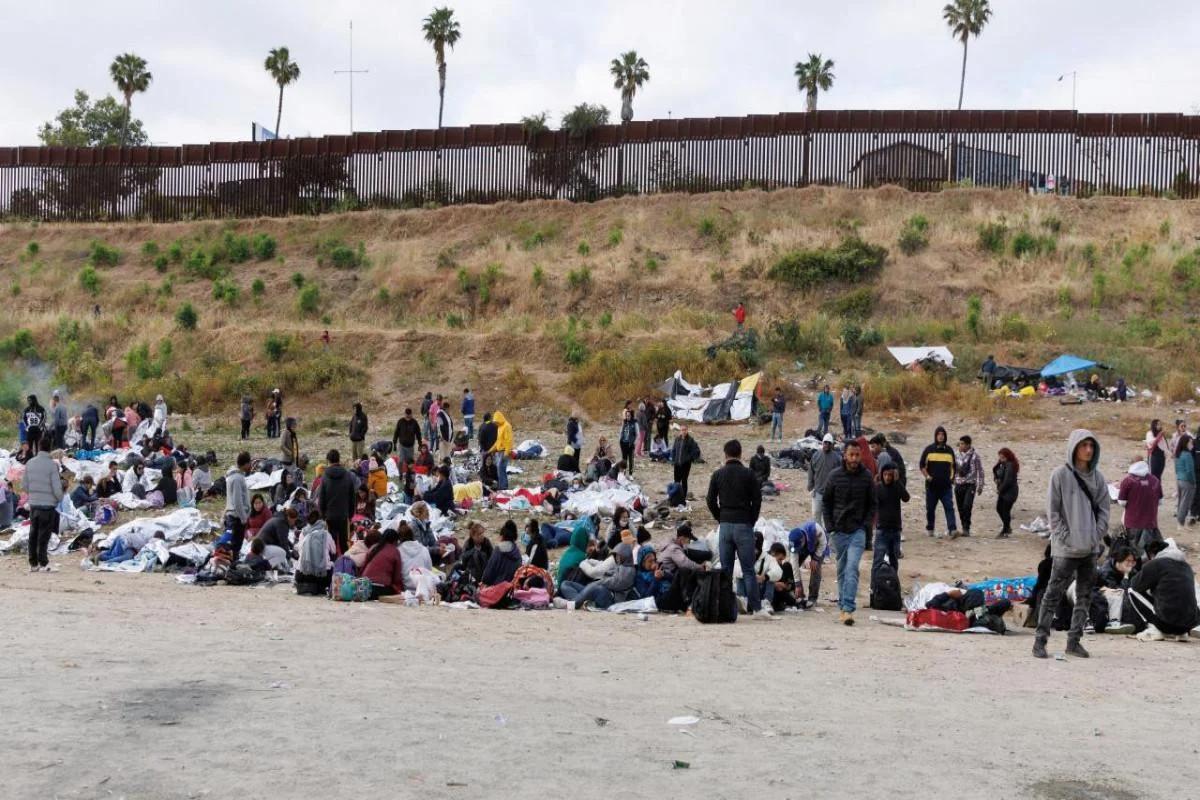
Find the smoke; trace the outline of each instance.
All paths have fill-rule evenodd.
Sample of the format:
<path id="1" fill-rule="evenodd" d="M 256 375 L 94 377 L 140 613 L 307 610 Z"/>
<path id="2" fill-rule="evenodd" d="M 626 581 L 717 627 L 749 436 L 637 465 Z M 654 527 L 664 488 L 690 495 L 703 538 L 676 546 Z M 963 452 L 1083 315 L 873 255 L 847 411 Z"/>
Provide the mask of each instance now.
<path id="1" fill-rule="evenodd" d="M 55 382 L 54 368 L 46 362 L 37 362 L 6 370 L 0 378 L 0 408 L 8 410 L 19 411 L 25 407 L 28 395 L 36 395 L 40 404 L 48 410 L 52 394 L 57 391 L 70 416 L 74 416 L 82 412 L 87 401 L 73 402 L 69 391 L 66 386 Z"/>

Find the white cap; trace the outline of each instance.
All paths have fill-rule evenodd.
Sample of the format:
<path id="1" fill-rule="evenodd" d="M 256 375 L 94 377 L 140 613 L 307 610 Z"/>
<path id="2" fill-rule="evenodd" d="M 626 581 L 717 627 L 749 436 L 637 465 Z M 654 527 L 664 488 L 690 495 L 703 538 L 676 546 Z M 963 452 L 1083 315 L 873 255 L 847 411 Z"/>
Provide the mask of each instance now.
<path id="1" fill-rule="evenodd" d="M 826 433 L 821 441 L 824 443 L 834 443 L 835 441 L 834 437 L 831 433 Z"/>

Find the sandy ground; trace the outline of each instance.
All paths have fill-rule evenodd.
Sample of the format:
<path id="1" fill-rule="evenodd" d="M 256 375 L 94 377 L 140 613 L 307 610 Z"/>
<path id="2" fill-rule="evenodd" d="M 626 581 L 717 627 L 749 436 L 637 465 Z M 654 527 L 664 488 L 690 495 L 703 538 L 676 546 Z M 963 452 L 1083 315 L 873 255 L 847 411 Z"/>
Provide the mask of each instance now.
<path id="1" fill-rule="evenodd" d="M 0 559 L 0 602 L 9 621 L 0 634 L 0 715 L 7 735 L 0 753 L 0 798 L 139 798 L 375 796 L 437 798 L 544 796 L 607 797 L 932 797 L 965 791 L 1037 798 L 1164 798 L 1196 795 L 1200 725 L 1191 690 L 1200 644 L 1144 644 L 1122 637 L 1090 636 L 1091 661 L 1035 661 L 1024 629 L 1004 637 L 911 633 L 870 621 L 866 609 L 852 630 L 838 625 L 831 609 L 727 626 L 701 626 L 685 618 L 657 615 L 646 621 L 600 613 L 465 611 L 332 602 L 295 596 L 285 587 L 252 589 L 184 587 L 168 576 L 82 573 L 75 558 L 60 559 L 61 573 L 27 575 L 22 556 Z M 1128 435 L 1142 416 L 1174 417 L 1171 409 L 1064 409 L 1047 404 L 1044 419 L 983 426 L 944 418 L 953 436 L 971 431 L 989 468 L 997 446 L 1012 446 L 1024 463 L 1017 522 L 1040 514 L 1046 476 L 1063 455 L 1066 430 L 1084 418 L 1101 433 L 1105 473 L 1114 478 L 1140 448 Z M 990 486 L 971 540 L 926 539 L 920 502 L 909 506 L 902 579 L 971 579 L 1030 574 L 1045 543 L 1027 534 L 999 542 Z M 803 473 L 784 473 L 798 485 L 763 510 L 794 525 L 806 519 Z M 693 491 L 700 496 L 726 429 L 698 431 L 709 465 L 696 470 Z M 922 425 L 876 423 L 911 433 L 901 451 L 913 466 L 937 415 Z M 212 434 L 192 435 L 227 458 L 234 443 Z M 640 472 L 652 493 L 665 487 L 665 467 Z M 666 723 L 680 714 L 702 718 L 682 731 Z M 765 430 L 737 430 L 744 442 L 757 442 Z M 543 441 L 556 448 L 562 437 L 545 432 Z M 258 454 L 275 447 L 258 439 Z"/>

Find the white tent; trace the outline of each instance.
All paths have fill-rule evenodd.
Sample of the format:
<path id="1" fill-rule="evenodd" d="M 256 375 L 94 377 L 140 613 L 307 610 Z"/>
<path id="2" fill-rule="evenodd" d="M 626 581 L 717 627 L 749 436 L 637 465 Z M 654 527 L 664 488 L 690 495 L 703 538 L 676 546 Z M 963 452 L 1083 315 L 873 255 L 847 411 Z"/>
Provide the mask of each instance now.
<path id="1" fill-rule="evenodd" d="M 667 398 L 667 403 L 674 418 L 691 421 L 709 423 L 729 421 L 742 421 L 750 418 L 753 412 L 754 399 L 761 373 L 756 373 L 736 382 L 723 383 L 697 394 L 683 394 Z M 673 379 L 682 385 L 695 388 L 684 382 L 678 371 Z"/>

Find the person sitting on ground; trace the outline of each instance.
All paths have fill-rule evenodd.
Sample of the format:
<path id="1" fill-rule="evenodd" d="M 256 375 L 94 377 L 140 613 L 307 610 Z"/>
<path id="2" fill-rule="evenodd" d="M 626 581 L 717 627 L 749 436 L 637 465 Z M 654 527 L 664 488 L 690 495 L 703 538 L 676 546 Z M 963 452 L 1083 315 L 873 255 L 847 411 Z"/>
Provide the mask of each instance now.
<path id="1" fill-rule="evenodd" d="M 264 555 L 272 564 L 272 569 L 286 569 L 290 557 L 295 557 L 290 534 L 298 524 L 298 517 L 295 509 L 287 508 L 275 514 L 256 531 L 255 540 L 261 541 L 266 549 Z"/>
<path id="2" fill-rule="evenodd" d="M 289 469 L 283 469 L 281 476 L 280 483 L 275 486 L 272 493 L 272 504 L 278 507 L 288 502 L 291 498 L 296 488 L 298 488 L 293 470 Z"/>
<path id="3" fill-rule="evenodd" d="M 382 532 L 380 542 L 371 549 L 366 558 L 361 577 L 371 580 L 371 599 L 376 600 L 381 597 L 401 594 L 405 591 L 404 580 L 404 567 L 399 546 L 399 531 L 389 529 Z"/>
<path id="4" fill-rule="evenodd" d="M 1187 641 L 1192 630 L 1200 625 L 1200 610 L 1197 603 L 1195 575 L 1180 549 L 1172 541 L 1152 541 L 1146 545 L 1146 552 L 1150 560 L 1141 570 L 1133 581 L 1127 599 L 1136 615 L 1135 627 L 1140 623 L 1145 627 L 1138 635 L 1140 641 Z"/>
<path id="5" fill-rule="evenodd" d="M 251 499 L 250 516 L 246 524 L 246 534 L 248 538 L 254 538 L 273 516 L 270 509 L 261 493 L 255 493 Z"/>
<path id="6" fill-rule="evenodd" d="M 548 571 L 549 567 L 548 551 L 542 535 L 539 522 L 532 518 L 527 521 L 525 528 L 526 548 L 525 554 L 527 563 L 531 565 Z"/>
<path id="7" fill-rule="evenodd" d="M 787 548 L 780 542 L 774 542 L 759 558 L 756 563 L 756 575 L 759 585 L 759 594 L 764 602 L 770 602 L 773 612 L 781 612 L 788 608 L 794 608 L 797 604 L 795 593 L 796 583 L 792 567 L 787 558 Z"/>
<path id="8" fill-rule="evenodd" d="M 76 486 L 69 496 L 75 508 L 90 517 L 94 515 L 95 505 L 99 498 L 94 491 L 94 480 L 90 475 L 84 477 Z"/>
<path id="9" fill-rule="evenodd" d="M 634 594 L 640 599 L 655 598 L 656 604 L 659 597 L 665 598 L 670 591 L 671 581 L 661 569 L 657 562 L 657 556 L 653 546 L 648 544 L 637 548 L 637 574 L 635 580 Z"/>
<path id="10" fill-rule="evenodd" d="M 606 538 L 606 544 L 611 549 L 620 543 L 621 539 L 621 532 L 630 527 L 630 514 L 629 510 L 621 506 L 617 506 L 614 510 L 611 527 L 608 535 Z"/>
<path id="11" fill-rule="evenodd" d="M 453 486 L 450 480 L 450 470 L 443 466 L 436 471 L 436 483 L 422 495 L 422 500 L 436 508 L 444 514 L 450 514 L 455 510 Z"/>
<path id="12" fill-rule="evenodd" d="M 121 493 L 122 490 L 121 479 L 116 461 L 113 461 L 108 463 L 108 471 L 105 477 L 102 478 L 96 490 L 96 495 L 101 499 L 106 499 Z"/>
<path id="13" fill-rule="evenodd" d="M 411 526 L 405 522 L 401 522 L 397 528 L 400 555 L 404 568 L 403 582 L 405 590 L 416 591 L 417 586 L 415 577 L 411 574 L 414 569 L 420 569 L 432 574 L 433 564 L 428 549 L 415 540 L 415 536 Z"/>
<path id="14" fill-rule="evenodd" d="M 500 542 L 496 545 L 481 577 L 481 585 L 488 586 L 494 585 L 512 580 L 517 570 L 522 564 L 521 554 L 517 544 L 518 533 L 515 523 L 511 520 L 507 520 L 503 525 L 500 532 Z"/>
<path id="15" fill-rule="evenodd" d="M 354 563 L 356 570 L 360 574 L 370 551 L 381 539 L 381 531 L 375 527 L 366 532 L 363 537 L 354 541 L 345 555 Z"/>
<path id="16" fill-rule="evenodd" d="M 429 474 L 432 472 L 435 466 L 433 456 L 427 444 L 422 442 L 416 458 L 414 466 L 418 473 Z"/>
<path id="17" fill-rule="evenodd" d="M 586 520 L 579 520 L 572 531 L 568 546 L 559 558 L 555 578 L 557 583 L 561 584 L 564 580 L 571 579 L 577 580 L 582 573 L 580 566 L 587 557 L 587 549 L 590 543 L 591 531 L 591 524 Z"/>
<path id="18" fill-rule="evenodd" d="M 23 465 L 28 463 L 35 455 L 33 451 L 31 442 L 28 439 L 21 441 L 18 451 L 13 458 L 18 463 Z"/>
<path id="19" fill-rule="evenodd" d="M 139 497 L 144 497 L 146 492 L 146 487 L 144 483 L 145 468 L 144 463 L 138 462 L 124 473 L 122 480 L 122 492 L 133 494 Z"/>
<path id="20" fill-rule="evenodd" d="M 198 501 L 213 494 L 214 482 L 210 470 L 210 462 L 205 461 L 192 461 L 193 469 L 191 479 L 196 501 Z"/>
<path id="21" fill-rule="evenodd" d="M 611 471 L 613 464 L 611 449 L 606 437 L 601 436 L 588 466 L 586 473 L 586 480 L 590 482 L 606 475 Z"/>
<path id="22" fill-rule="evenodd" d="M 376 515 L 376 501 L 375 494 L 368 489 L 366 485 L 359 485 L 356 492 L 355 519 L 359 519 L 374 520 Z"/>
<path id="23" fill-rule="evenodd" d="M 755 455 L 750 458 L 749 465 L 750 470 L 758 480 L 760 485 L 764 484 L 770 479 L 771 465 L 771 458 L 766 454 L 764 446 L 757 446 Z"/>
<path id="24" fill-rule="evenodd" d="M 560 590 L 561 595 L 568 601 L 574 601 L 579 608 L 585 609 L 591 607 L 606 609 L 613 604 L 626 600 L 633 591 L 636 580 L 636 570 L 632 563 L 632 550 L 628 544 L 621 543 L 612 552 L 613 566 L 608 573 L 586 586 L 572 581 L 565 581 Z"/>
<path id="25" fill-rule="evenodd" d="M 649 458 L 654 462 L 666 463 L 670 461 L 671 457 L 671 450 L 665 438 L 660 435 L 655 435 L 652 441 L 649 453 Z"/>
<path id="26" fill-rule="evenodd" d="M 605 477 L 609 480 L 618 483 L 626 483 L 629 481 L 628 468 L 626 461 L 622 460 L 613 465 Z"/>
<path id="27" fill-rule="evenodd" d="M 689 523 L 684 522 L 677 526 L 674 537 L 663 545 L 658 551 L 657 561 L 664 578 L 670 581 L 670 588 L 659 604 L 659 611 L 682 612 L 689 608 L 699 574 L 706 569 L 705 565 L 689 558 L 685 549 L 697 540 Z"/>
<path id="28" fill-rule="evenodd" d="M 829 557 L 830 551 L 827 533 L 822 524 L 815 520 L 811 520 L 789 532 L 789 542 L 792 553 L 792 565 L 797 584 L 796 594 L 799 607 L 805 609 L 814 607 L 818 604 L 823 562 Z M 809 565 L 810 575 L 807 598 L 799 582 L 800 571 L 807 561 Z"/>
<path id="29" fill-rule="evenodd" d="M 256 538 L 250 542 L 249 554 L 244 563 L 253 571 L 261 573 L 280 568 L 274 565 L 266 554 L 266 548 L 264 543 L 260 540 Z"/>
<path id="30" fill-rule="evenodd" d="M 442 548 L 432 530 L 430 519 L 429 505 L 425 502 L 421 501 L 413 504 L 410 508 L 411 521 L 410 526 L 413 530 L 415 539 L 429 550 L 431 559 L 435 565 L 441 562 Z"/>
<path id="31" fill-rule="evenodd" d="M 369 489 L 378 498 L 386 497 L 388 493 L 388 486 L 387 471 L 383 464 L 382 460 L 378 454 L 373 454 L 370 458 L 366 482 Z"/>
<path id="32" fill-rule="evenodd" d="M 1140 567 L 1135 550 L 1127 545 L 1122 545 L 1112 549 L 1104 564 L 1098 571 L 1097 590 L 1101 592 L 1107 603 L 1109 611 L 1107 624 L 1104 629 L 1105 633 L 1125 635 L 1135 633 L 1137 629 L 1133 624 L 1122 622 L 1123 618 L 1130 616 L 1125 610 L 1125 599 L 1133 579 Z"/>
<path id="33" fill-rule="evenodd" d="M 306 518 L 307 524 L 302 532 L 299 548 L 299 554 L 294 578 L 297 594 L 320 594 L 328 592 L 332 575 L 333 558 L 337 556 L 337 545 L 321 517 L 320 512 L 314 508 L 309 511 Z"/>

